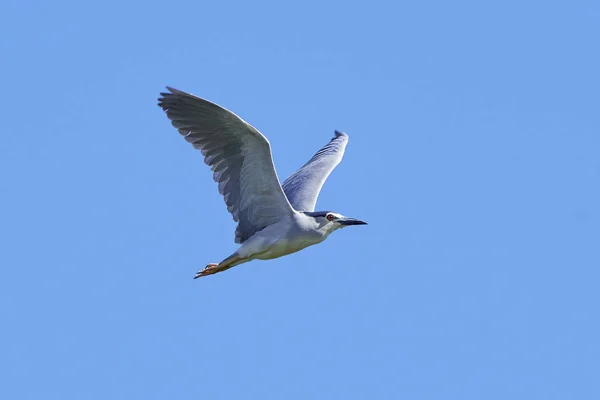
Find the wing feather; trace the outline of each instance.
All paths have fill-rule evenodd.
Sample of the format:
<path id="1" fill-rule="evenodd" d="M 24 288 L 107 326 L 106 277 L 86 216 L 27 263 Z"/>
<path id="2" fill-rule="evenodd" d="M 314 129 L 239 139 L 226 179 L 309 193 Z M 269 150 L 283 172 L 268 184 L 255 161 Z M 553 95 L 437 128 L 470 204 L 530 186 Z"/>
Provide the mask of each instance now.
<path id="1" fill-rule="evenodd" d="M 158 104 L 166 113 L 172 124 L 187 141 L 204 156 L 204 162 L 212 168 L 214 180 L 218 183 L 219 193 L 223 195 L 228 210 L 238 224 L 235 235 L 235 243 L 242 243 L 256 232 L 294 212 L 281 187 L 273 164 L 269 142 L 260 132 L 230 111 L 211 102 L 187 93 L 168 87 L 169 93 L 161 93 Z"/>
<path id="2" fill-rule="evenodd" d="M 289 201 L 294 208 L 299 211 L 314 211 L 319 193 L 324 183 L 332 171 L 342 160 L 348 140 L 348 135 L 339 131 L 335 131 L 335 136 L 328 144 L 323 147 L 303 166 L 293 174 L 284 182 L 283 187 L 285 193 Z"/>

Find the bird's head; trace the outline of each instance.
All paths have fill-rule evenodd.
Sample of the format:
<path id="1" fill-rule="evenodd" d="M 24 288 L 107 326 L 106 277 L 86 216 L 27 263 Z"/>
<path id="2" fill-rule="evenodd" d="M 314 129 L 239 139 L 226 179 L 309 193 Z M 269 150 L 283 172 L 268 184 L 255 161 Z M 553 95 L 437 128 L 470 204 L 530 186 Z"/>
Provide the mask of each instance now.
<path id="1" fill-rule="evenodd" d="M 323 228 L 330 233 L 340 228 L 355 225 L 366 225 L 367 222 L 357 219 L 344 216 L 338 213 L 327 211 L 329 212 L 306 212 L 304 213 L 314 218 L 318 224 L 320 228 Z"/>

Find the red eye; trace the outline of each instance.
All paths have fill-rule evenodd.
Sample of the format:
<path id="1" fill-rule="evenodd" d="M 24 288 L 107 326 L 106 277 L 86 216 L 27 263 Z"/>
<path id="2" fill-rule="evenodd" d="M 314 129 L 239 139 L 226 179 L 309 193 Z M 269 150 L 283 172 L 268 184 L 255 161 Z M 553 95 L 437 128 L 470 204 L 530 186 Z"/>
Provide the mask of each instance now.
<path id="1" fill-rule="evenodd" d="M 326 215 L 328 216 L 326 217 L 328 221 L 332 221 L 334 218 L 335 217 L 331 214 L 328 214 L 330 215 Z"/>

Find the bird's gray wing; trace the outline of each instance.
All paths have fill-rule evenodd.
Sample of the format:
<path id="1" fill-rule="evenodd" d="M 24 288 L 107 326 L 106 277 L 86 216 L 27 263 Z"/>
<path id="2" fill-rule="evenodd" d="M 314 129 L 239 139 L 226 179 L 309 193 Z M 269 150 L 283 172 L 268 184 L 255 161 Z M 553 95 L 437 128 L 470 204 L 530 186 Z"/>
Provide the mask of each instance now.
<path id="1" fill-rule="evenodd" d="M 284 191 L 289 201 L 294 208 L 299 211 L 314 211 L 319 193 L 323 185 L 327 178 L 333 170 L 342 160 L 348 140 L 348 135 L 339 131 L 335 131 L 335 137 L 326 145 L 317 152 L 309 161 L 286 180 L 283 185 Z"/>
<path id="2" fill-rule="evenodd" d="M 235 235 L 235 243 L 242 243 L 256 232 L 278 221 L 283 217 L 292 214 L 293 210 L 284 193 L 280 184 L 273 164 L 269 142 L 260 132 L 231 112 L 211 102 L 181 91 L 167 87 L 170 93 L 160 93 L 159 104 L 180 134 L 203 154 L 205 163 L 211 167 L 214 179 L 218 184 L 219 191 L 224 197 L 228 210 L 238 224 Z"/>

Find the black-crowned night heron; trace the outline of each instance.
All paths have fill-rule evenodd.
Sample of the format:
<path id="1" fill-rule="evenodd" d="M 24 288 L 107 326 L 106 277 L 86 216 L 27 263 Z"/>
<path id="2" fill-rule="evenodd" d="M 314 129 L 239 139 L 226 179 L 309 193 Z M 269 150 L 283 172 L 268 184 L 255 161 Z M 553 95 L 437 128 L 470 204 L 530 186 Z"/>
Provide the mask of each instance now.
<path id="1" fill-rule="evenodd" d="M 235 242 L 242 245 L 233 254 L 217 264 L 209 264 L 196 274 L 195 278 L 220 272 L 254 259 L 268 260 L 290 254 L 323 241 L 334 231 L 345 226 L 366 224 L 366 222 L 329 211 L 314 212 L 318 194 L 331 171 L 341 162 L 348 140 L 347 134 L 336 131 L 333 139 L 316 153 L 309 161 L 280 185 L 273 163 L 269 142 L 260 132 L 233 113 L 211 102 L 181 91 L 167 87 L 170 93 L 161 93 L 159 104 L 180 134 L 203 154 L 205 163 L 211 167 L 220 192 L 224 197 L 228 210 L 238 224 L 235 234 Z"/>

